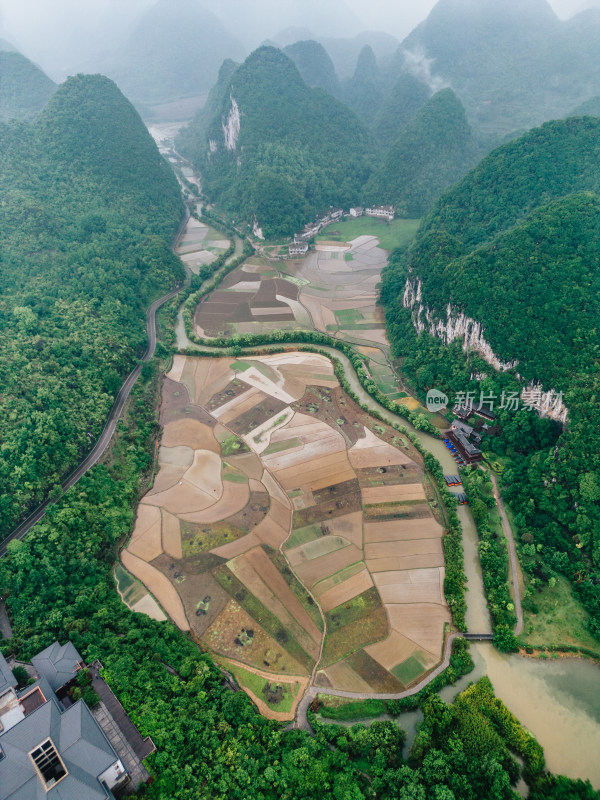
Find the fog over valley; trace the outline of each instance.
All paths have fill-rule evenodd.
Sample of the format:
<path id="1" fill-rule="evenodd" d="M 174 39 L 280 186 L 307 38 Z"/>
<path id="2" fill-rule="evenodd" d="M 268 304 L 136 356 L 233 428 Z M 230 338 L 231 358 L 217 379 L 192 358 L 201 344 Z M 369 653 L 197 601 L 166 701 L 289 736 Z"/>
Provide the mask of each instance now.
<path id="1" fill-rule="evenodd" d="M 140 14 L 154 4 L 154 0 L 87 0 L 83 3 L 76 0 L 1 0 L 0 5 L 0 37 L 9 41 L 35 62 L 39 64 L 56 80 L 62 80 L 68 74 L 96 63 L 96 56 L 109 52 L 128 37 Z M 220 18 L 228 29 L 242 42 L 247 52 L 287 29 L 295 29 L 297 34 L 293 39 L 321 37 L 352 37 L 364 30 L 382 31 L 401 40 L 426 16 L 435 4 L 435 0 L 425 0 L 415 3 L 410 0 L 330 0 L 326 3 L 316 0 L 220 0 L 213 2 L 200 0 L 200 4 Z M 600 0 L 551 0 L 551 5 L 563 20 L 589 7 L 600 7 Z M 170 4 L 175 14 L 179 0 L 171 0 Z"/>

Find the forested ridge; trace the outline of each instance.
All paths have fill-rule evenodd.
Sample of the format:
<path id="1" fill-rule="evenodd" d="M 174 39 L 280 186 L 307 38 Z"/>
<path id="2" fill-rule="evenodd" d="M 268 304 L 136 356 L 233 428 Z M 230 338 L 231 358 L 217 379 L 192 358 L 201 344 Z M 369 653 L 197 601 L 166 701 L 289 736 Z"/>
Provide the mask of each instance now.
<path id="1" fill-rule="evenodd" d="M 369 202 L 376 203 L 385 198 L 386 202 L 395 204 L 407 217 L 420 218 L 429 208 L 442 191 L 460 179 L 478 160 L 480 151 L 467 120 L 464 108 L 452 90 L 448 88 L 442 90 L 426 101 L 404 128 L 383 158 L 380 166 L 375 172 L 365 188 L 365 194 Z"/>
<path id="2" fill-rule="evenodd" d="M 0 438 L 2 453 L 0 464 L 0 539 L 73 468 L 99 435 L 120 384 L 146 346 L 145 307 L 180 278 L 181 267 L 168 246 L 180 218 L 182 205 L 178 184 L 134 109 L 111 81 L 100 76 L 77 76 L 63 83 L 34 124 L 7 123 L 0 126 L 0 404 Z"/>
<path id="3" fill-rule="evenodd" d="M 296 66 L 284 53 L 274 47 L 260 47 L 231 76 L 222 94 L 220 106 L 207 128 L 194 122 L 179 140 L 180 150 L 202 170 L 205 194 L 232 214 L 247 221 L 255 218 L 267 237 L 290 236 L 315 215 L 333 205 L 348 206 L 356 202 L 370 169 L 371 142 L 367 129 L 349 109 L 323 90 L 306 86 Z"/>
<path id="4" fill-rule="evenodd" d="M 383 298 L 387 308 L 390 335 L 397 353 L 406 356 L 403 368 L 421 391 L 434 387 L 447 390 L 450 395 L 468 391 L 493 393 L 499 399 L 502 392 L 518 392 L 530 379 L 540 381 L 544 388 L 563 392 L 569 414 L 565 429 L 525 408 L 497 410 L 501 436 L 487 436 L 482 448 L 511 458 L 502 478 L 503 494 L 513 508 L 519 537 L 531 556 L 523 562 L 536 587 L 547 586 L 554 572 L 565 574 L 591 615 L 590 630 L 600 638 L 600 430 L 598 331 L 600 327 L 600 119 L 584 117 L 548 123 L 490 154 L 462 181 L 443 195 L 425 220 L 408 255 L 395 255 L 384 276 Z M 431 321 L 446 322 L 446 306 L 452 304 L 454 317 L 462 312 L 482 324 L 482 332 L 495 354 L 504 361 L 518 360 L 517 369 L 498 374 L 476 352 L 465 357 L 460 340 L 448 345 L 426 333 L 415 336 L 411 310 L 401 307 L 406 278 L 422 282 L 422 304 L 432 311 Z M 526 607 L 535 607 L 535 597 L 525 596 Z M 473 379 L 477 372 L 487 376 L 479 382 Z"/>

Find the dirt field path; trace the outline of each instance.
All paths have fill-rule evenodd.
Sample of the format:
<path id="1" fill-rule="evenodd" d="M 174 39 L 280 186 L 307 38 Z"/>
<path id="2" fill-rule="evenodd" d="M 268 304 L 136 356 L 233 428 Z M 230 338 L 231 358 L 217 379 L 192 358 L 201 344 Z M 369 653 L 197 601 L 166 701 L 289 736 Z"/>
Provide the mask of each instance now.
<path id="1" fill-rule="evenodd" d="M 298 728 L 312 733 L 313 730 L 308 720 L 307 712 L 310 705 L 319 693 L 358 701 L 371 699 L 388 700 L 397 700 L 415 695 L 422 689 L 430 683 L 449 666 L 453 641 L 462 635 L 458 633 L 453 633 L 447 638 L 442 662 L 418 684 L 411 688 L 395 694 L 373 693 L 364 692 L 362 693 L 320 688 L 310 685 L 298 706 L 296 714 L 296 718 L 289 728 Z"/>

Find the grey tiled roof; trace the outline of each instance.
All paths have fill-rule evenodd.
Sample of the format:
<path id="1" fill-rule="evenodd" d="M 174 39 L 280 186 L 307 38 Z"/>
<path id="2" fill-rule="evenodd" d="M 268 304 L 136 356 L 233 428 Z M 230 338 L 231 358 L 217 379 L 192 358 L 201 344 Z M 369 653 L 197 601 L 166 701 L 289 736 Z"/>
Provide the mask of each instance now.
<path id="1" fill-rule="evenodd" d="M 98 776 L 118 760 L 115 753 L 83 701 L 79 701 L 62 713 L 57 701 L 53 698 L 0 736 L 0 745 L 5 756 L 0 761 L 0 800 L 45 800 L 48 795 L 35 769 L 29 754 L 35 747 L 47 739 L 51 738 L 63 761 L 68 774 L 51 789 L 52 800 L 110 800 L 114 796 L 98 782 Z"/>
<path id="2" fill-rule="evenodd" d="M 0 696 L 10 689 L 16 687 L 17 683 L 9 666 L 3 654 L 0 651 Z"/>
<path id="3" fill-rule="evenodd" d="M 55 642 L 32 659 L 32 663 L 39 675 L 46 678 L 53 690 L 57 690 L 75 677 L 79 663 L 82 662 L 82 658 L 72 643 L 68 642 L 64 645 Z"/>

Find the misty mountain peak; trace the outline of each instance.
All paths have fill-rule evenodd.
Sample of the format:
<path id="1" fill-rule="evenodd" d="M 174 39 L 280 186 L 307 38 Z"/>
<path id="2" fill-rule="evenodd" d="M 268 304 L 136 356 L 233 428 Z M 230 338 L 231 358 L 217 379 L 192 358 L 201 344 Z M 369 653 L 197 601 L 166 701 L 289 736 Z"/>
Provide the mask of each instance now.
<path id="1" fill-rule="evenodd" d="M 359 53 L 354 78 L 365 79 L 378 79 L 380 72 L 376 56 L 372 47 L 368 44 L 366 44 Z"/>

